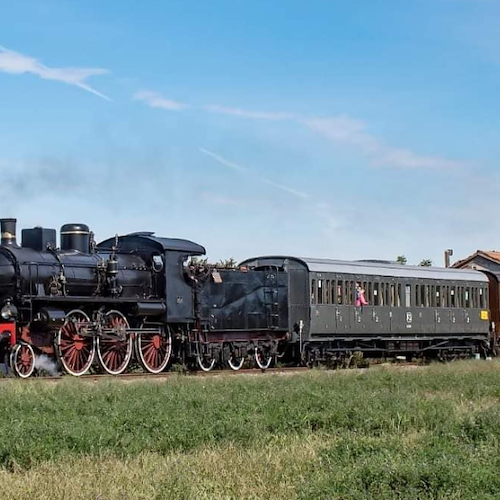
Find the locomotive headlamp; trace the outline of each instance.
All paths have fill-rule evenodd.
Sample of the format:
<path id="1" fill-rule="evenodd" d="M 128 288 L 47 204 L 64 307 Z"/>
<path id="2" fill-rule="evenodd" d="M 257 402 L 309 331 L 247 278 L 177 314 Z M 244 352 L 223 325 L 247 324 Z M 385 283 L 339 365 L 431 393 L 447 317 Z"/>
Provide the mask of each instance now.
<path id="1" fill-rule="evenodd" d="M 11 304 L 10 300 L 5 303 L 5 304 L 0 311 L 0 314 L 3 319 L 8 321 L 9 320 L 13 320 L 17 318 L 18 312 L 18 311 L 15 305 Z"/>

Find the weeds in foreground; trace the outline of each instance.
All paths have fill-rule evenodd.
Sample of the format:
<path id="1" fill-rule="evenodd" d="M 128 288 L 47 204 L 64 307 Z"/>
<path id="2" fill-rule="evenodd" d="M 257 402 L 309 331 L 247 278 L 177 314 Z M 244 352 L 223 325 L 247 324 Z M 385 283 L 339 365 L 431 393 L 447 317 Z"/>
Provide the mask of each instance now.
<path id="1" fill-rule="evenodd" d="M 498 446 L 500 439 L 500 363 L 464 362 L 418 369 L 392 368 L 331 372 L 320 370 L 294 376 L 250 376 L 195 379 L 181 376 L 163 381 L 125 383 L 111 382 L 91 384 L 69 379 L 55 385 L 39 382 L 10 381 L 0 385 L 0 434 L 0 480 L 3 486 L 0 498 L 131 498 L 285 498 L 289 499 L 440 498 L 497 498 L 500 491 Z"/>

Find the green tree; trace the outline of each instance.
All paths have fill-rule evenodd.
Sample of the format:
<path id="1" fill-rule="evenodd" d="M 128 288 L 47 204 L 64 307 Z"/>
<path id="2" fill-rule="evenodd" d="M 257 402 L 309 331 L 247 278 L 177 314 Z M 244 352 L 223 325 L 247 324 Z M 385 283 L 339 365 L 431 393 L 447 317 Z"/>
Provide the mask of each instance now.
<path id="1" fill-rule="evenodd" d="M 431 267 L 432 265 L 432 260 L 430 259 L 423 259 L 419 264 L 419 266 L 426 267 Z"/>
<path id="2" fill-rule="evenodd" d="M 406 265 L 407 263 L 407 259 L 404 255 L 401 255 L 397 256 L 396 262 L 401 265 Z"/>
<path id="3" fill-rule="evenodd" d="M 235 259 L 231 257 L 227 259 L 222 259 L 217 262 L 216 266 L 217 268 L 226 269 L 235 269 L 237 265 L 237 263 Z"/>

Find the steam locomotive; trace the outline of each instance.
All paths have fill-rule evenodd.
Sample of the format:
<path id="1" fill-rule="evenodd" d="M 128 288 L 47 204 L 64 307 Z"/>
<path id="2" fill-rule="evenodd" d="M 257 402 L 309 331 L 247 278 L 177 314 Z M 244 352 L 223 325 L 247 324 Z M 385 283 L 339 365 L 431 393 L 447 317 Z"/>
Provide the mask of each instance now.
<path id="1" fill-rule="evenodd" d="M 333 363 L 357 351 L 378 355 L 461 355 L 488 351 L 495 341 L 490 335 L 488 279 L 480 272 L 451 269 L 415 268 L 380 262 L 349 262 L 280 256 L 260 257 L 244 261 L 235 269 L 220 269 L 195 262 L 206 250 L 192 241 L 159 237 L 148 231 L 112 237 L 98 244 L 86 224 L 66 224 L 61 227 L 59 249 L 55 230 L 38 227 L 23 230 L 21 247 L 17 243 L 15 219 L 0 219 L 0 356 L 16 376 L 27 378 L 35 372 L 38 360 L 48 357 L 65 373 L 80 377 L 92 368 L 116 375 L 125 372 L 133 362 L 152 374 L 162 372 L 174 361 L 208 371 L 222 363 L 237 371 L 250 357 L 260 369 L 267 369 L 277 357 L 294 364 Z M 357 288 L 364 288 L 368 304 L 360 307 L 356 301 Z"/>

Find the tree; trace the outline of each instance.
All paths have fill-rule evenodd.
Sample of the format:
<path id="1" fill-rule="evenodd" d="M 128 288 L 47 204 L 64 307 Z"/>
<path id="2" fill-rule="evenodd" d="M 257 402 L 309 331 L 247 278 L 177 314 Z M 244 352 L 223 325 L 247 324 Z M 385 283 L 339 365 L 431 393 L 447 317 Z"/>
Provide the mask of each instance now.
<path id="1" fill-rule="evenodd" d="M 423 259 L 419 264 L 419 266 L 426 267 L 431 267 L 432 265 L 432 260 L 430 259 Z"/>
<path id="2" fill-rule="evenodd" d="M 397 256 L 396 262 L 401 265 L 406 265 L 407 263 L 407 259 L 404 255 L 401 255 Z"/>
<path id="3" fill-rule="evenodd" d="M 235 259 L 231 257 L 227 259 L 222 259 L 217 262 L 216 266 L 217 268 L 226 269 L 235 269 L 237 265 L 237 263 Z"/>

